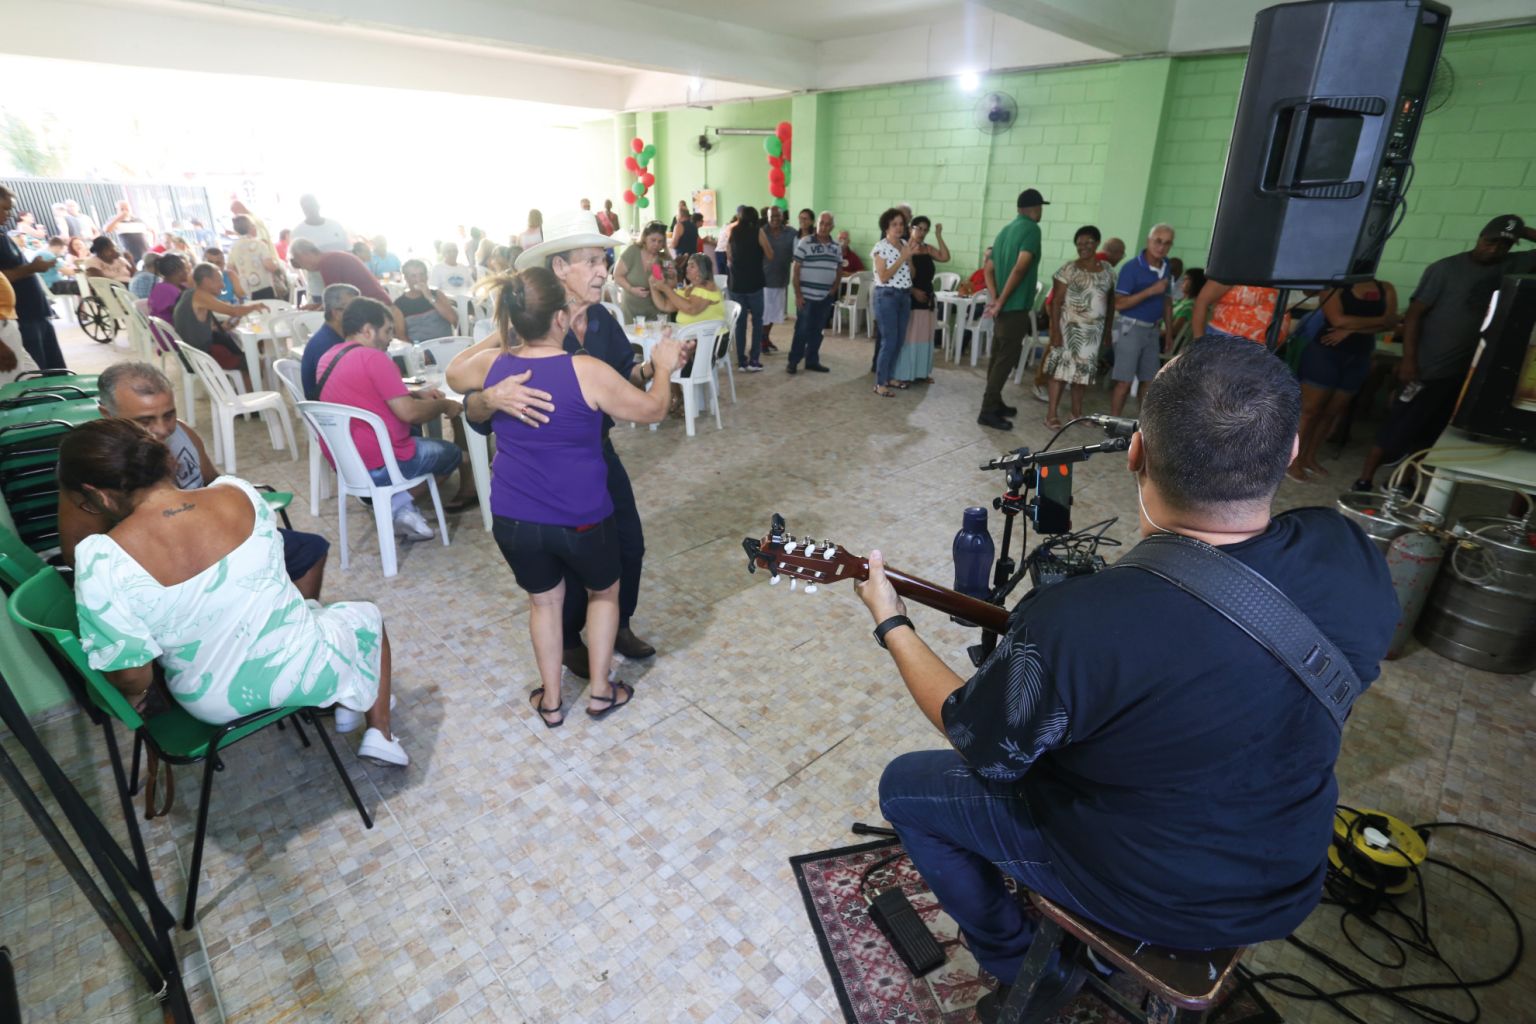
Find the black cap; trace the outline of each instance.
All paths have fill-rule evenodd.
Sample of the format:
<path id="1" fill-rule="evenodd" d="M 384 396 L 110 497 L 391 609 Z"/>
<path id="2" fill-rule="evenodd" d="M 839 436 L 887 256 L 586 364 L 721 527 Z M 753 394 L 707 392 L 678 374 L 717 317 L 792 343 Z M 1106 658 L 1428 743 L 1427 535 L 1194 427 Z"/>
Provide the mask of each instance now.
<path id="1" fill-rule="evenodd" d="M 1502 215 L 1490 221 L 1482 230 L 1479 237 L 1486 239 L 1517 241 L 1521 238 L 1525 227 L 1523 219 L 1516 215 Z"/>
<path id="2" fill-rule="evenodd" d="M 1039 206 L 1050 205 L 1037 189 L 1029 188 L 1020 193 L 1016 204 L 1018 209 L 1025 209 Z"/>

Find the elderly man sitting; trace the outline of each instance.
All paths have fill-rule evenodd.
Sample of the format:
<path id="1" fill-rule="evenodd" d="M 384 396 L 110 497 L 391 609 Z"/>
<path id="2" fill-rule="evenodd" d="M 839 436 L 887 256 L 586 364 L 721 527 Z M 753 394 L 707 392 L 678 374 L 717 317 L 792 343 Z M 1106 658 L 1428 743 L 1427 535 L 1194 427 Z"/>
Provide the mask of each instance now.
<path id="1" fill-rule="evenodd" d="M 196 431 L 177 418 L 174 389 L 165 375 L 154 365 L 141 362 L 122 362 L 111 365 L 98 378 L 98 405 L 103 416 L 127 419 L 139 424 L 169 449 L 174 460 L 176 485 L 187 490 L 208 486 L 221 475 Z M 304 598 L 319 600 L 330 542 L 318 535 L 280 528 L 288 574 Z M 59 509 L 60 544 L 65 563 L 73 564 L 75 546 L 85 537 L 106 532 L 111 526 L 104 514 L 81 509 L 61 493 Z"/>
<path id="2" fill-rule="evenodd" d="M 341 318 L 345 343 L 322 356 L 317 367 L 319 400 L 363 409 L 378 416 L 385 424 L 401 473 L 407 478 L 430 474 L 444 478 L 459 467 L 462 453 L 453 443 L 433 438 L 413 436 L 411 428 L 445 416 L 454 417 L 462 411 L 459 402 L 445 398 L 437 388 L 409 392 L 394 363 L 385 352 L 394 336 L 391 308 L 370 298 L 357 298 Z M 427 540 L 436 536 L 406 490 L 394 493 L 392 513 L 396 530 L 409 539 Z M 389 483 L 388 470 L 373 429 L 354 421 L 351 434 L 358 453 L 376 483 Z"/>
<path id="3" fill-rule="evenodd" d="M 357 288 L 348 284 L 333 284 L 326 287 L 322 294 L 322 306 L 324 313 L 324 324 L 312 335 L 304 346 L 301 364 L 301 381 L 305 398 L 312 401 L 319 399 L 319 390 L 316 379 L 316 368 L 321 357 L 332 349 L 344 342 L 342 332 L 342 319 L 346 310 L 360 294 Z"/>

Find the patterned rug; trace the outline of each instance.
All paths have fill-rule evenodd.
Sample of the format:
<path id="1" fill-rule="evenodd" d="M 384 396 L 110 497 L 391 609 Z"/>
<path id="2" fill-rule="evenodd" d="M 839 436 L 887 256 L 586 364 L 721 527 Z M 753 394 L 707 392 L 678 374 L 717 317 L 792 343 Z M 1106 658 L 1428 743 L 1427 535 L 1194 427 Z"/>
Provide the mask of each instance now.
<path id="1" fill-rule="evenodd" d="M 848 1024 L 974 1024 L 974 1003 L 996 983 L 984 974 L 959 939 L 955 923 L 941 908 L 904 853 L 875 874 L 875 890 L 899 883 L 912 904 L 947 955 L 945 964 L 923 977 L 914 979 L 870 916 L 860 893 L 860 876 L 872 864 L 900 850 L 896 840 L 879 841 L 793 857 L 790 861 Z M 1282 1024 L 1282 1020 L 1264 1000 L 1245 985 L 1211 1017 L 1210 1024 Z M 1129 1019 L 1087 987 L 1053 1021 L 1057 1024 L 1132 1024 Z M 1117 975 L 1109 983 L 1136 1005 L 1143 994 Z"/>

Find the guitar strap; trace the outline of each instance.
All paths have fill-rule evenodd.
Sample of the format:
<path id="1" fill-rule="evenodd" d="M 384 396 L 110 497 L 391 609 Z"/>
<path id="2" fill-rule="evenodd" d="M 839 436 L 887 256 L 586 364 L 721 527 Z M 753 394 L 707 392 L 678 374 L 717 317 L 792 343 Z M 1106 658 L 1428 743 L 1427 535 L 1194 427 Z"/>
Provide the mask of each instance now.
<path id="1" fill-rule="evenodd" d="M 1365 688 L 1346 656 L 1307 615 L 1267 579 L 1236 558 L 1192 537 L 1163 533 L 1146 538 L 1116 563 L 1156 575 L 1206 604 L 1271 653 L 1321 703 L 1341 731 L 1354 701 Z"/>

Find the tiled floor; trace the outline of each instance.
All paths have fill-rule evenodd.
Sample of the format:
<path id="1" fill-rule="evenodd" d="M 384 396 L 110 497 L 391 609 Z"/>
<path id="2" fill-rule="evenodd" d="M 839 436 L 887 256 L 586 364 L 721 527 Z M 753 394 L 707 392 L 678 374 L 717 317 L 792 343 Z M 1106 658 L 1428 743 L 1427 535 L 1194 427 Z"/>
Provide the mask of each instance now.
<path id="1" fill-rule="evenodd" d="M 474 513 L 455 517 L 449 548 L 433 542 L 406 549 L 397 579 L 382 579 L 370 520 L 353 509 L 350 569 L 333 552 L 325 594 L 380 603 L 394 644 L 399 730 L 414 760 L 408 770 L 383 769 L 342 754 L 378 824 L 365 832 L 322 751 L 271 731 L 239 745 L 216 784 L 197 929 L 179 940 L 199 1020 L 240 1022 L 837 1021 L 841 1016 L 786 860 L 791 854 L 851 843 L 850 821 L 879 821 L 874 784 L 893 753 L 939 743 L 868 633 L 868 617 L 846 586 L 807 596 L 747 574 L 739 542 L 781 511 L 796 534 L 831 538 L 857 551 L 879 545 L 897 567 L 943 581 L 962 507 L 989 501 L 1003 481 L 975 467 L 1008 444 L 1043 443 L 1042 407 L 1021 394 L 1021 428 L 1007 437 L 973 425 L 981 372 L 940 364 L 937 384 L 885 400 L 869 394 L 867 341 L 829 340 L 830 375 L 785 376 L 776 356 L 765 374 L 737 378 L 741 401 L 689 440 L 678 423 L 616 434 L 647 522 L 646 577 L 636 627 L 662 651 L 653 662 L 619 666 L 638 691 L 633 707 L 598 724 L 573 713 L 564 729 L 543 730 L 525 703 L 535 681 L 524 598 Z M 1343 800 L 1414 820 L 1463 819 L 1536 841 L 1532 678 L 1481 674 L 1419 649 L 1387 667 L 1350 722 L 1339 767 Z M 0 798 L 0 939 L 16 951 L 26 1021 L 155 1021 L 159 1014 L 101 924 L 8 795 Z M 1466 978 L 1502 967 L 1513 937 L 1488 898 L 1434 867 L 1427 872 L 1435 939 Z M 1438 835 L 1434 852 L 1489 881 L 1536 930 L 1536 885 L 1528 856 L 1467 833 Z M 42 735 L 111 825 L 120 830 L 98 735 L 73 715 L 47 722 Z M 160 885 L 174 909 L 184 893 L 197 776 L 184 771 L 173 816 L 143 827 Z M 1133 483 L 1112 455 L 1079 467 L 1076 523 L 1120 514 L 1113 536 L 1132 539 Z M 306 463 L 274 456 L 259 424 L 239 425 L 242 475 L 307 494 Z M 1384 983 L 1444 979 L 1372 967 L 1349 952 L 1333 913 L 1319 910 L 1302 934 Z M 1536 979 L 1530 970 L 1482 994 L 1485 1021 L 1528 1020 Z M 914 610 L 921 631 L 953 665 L 963 666 L 968 634 L 932 611 Z M 1296 950 L 1276 942 L 1255 951 L 1251 963 L 1342 987 Z M 1288 1021 L 1342 1019 L 1314 1004 L 1276 998 Z M 1280 504 L 1326 503 L 1333 488 L 1285 484 Z M 111 351 L 78 340 L 67 347 L 78 368 L 97 367 Z M 1371 1022 L 1417 1019 L 1382 1002 L 1352 1003 Z M 335 537 L 334 503 L 316 524 L 301 499 L 294 520 Z M 1350 480 L 1359 454 L 1351 450 L 1332 479 Z M 1465 1014 L 1464 999 L 1444 994 L 1427 1000 Z M 1503 499 L 1471 493 L 1463 500 L 1500 510 Z"/>

